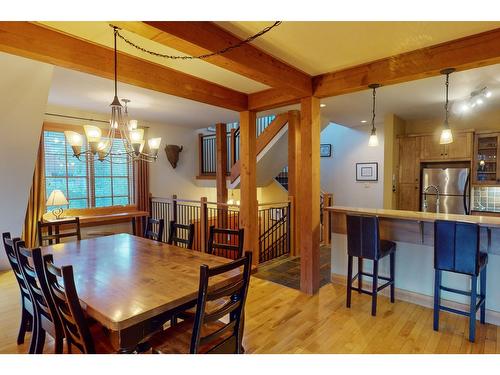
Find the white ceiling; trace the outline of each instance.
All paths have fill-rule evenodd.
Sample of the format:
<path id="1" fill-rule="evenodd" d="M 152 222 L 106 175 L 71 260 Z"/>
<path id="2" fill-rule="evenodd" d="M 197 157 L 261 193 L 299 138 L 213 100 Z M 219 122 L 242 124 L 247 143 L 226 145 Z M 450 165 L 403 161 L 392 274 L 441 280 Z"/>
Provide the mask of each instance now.
<path id="1" fill-rule="evenodd" d="M 383 87 L 377 89 L 376 102 L 377 122 L 382 122 L 385 114 L 393 113 L 406 120 L 431 119 L 444 115 L 445 81 L 444 75 Z M 474 116 L 486 110 L 500 107 L 500 64 L 450 74 L 449 96 L 451 103 L 451 116 Z M 322 99 L 322 103 L 327 104 L 320 112 L 332 122 L 348 126 L 362 126 L 361 120 L 367 120 L 366 127 L 371 122 L 372 96 L 372 91 L 368 89 L 360 92 Z M 492 93 L 492 97 L 485 101 L 483 105 L 465 113 L 461 112 L 462 103 L 469 97 L 471 92 L 486 86 Z"/>
<path id="2" fill-rule="evenodd" d="M 155 123 L 162 123 L 187 127 L 196 129 L 220 122 L 232 122 L 238 120 L 238 113 L 233 111 L 190 100 L 138 87 L 126 84 L 118 83 L 118 94 L 121 99 L 126 98 L 132 101 L 128 104 L 130 116 L 135 119 Z M 73 108 L 86 111 L 106 114 L 110 112 L 109 105 L 113 98 L 113 81 L 88 74 L 62 68 L 55 66 L 52 84 L 49 93 L 48 104 L 58 106 Z"/>

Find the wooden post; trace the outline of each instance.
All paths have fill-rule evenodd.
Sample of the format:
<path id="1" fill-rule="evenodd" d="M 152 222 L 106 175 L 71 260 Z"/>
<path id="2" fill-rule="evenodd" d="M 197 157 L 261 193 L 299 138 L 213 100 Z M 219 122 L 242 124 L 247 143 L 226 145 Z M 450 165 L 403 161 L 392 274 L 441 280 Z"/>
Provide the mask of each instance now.
<path id="1" fill-rule="evenodd" d="M 253 263 L 257 264 L 259 260 L 259 255 L 258 238 L 259 234 L 258 227 L 258 210 L 256 180 L 256 114 L 252 111 L 244 111 L 240 113 L 240 227 L 244 228 L 244 251 L 253 251 Z"/>
<path id="2" fill-rule="evenodd" d="M 206 252 L 207 241 L 208 227 L 208 221 L 207 212 L 208 214 L 207 205 L 207 197 L 201 197 L 200 206 L 200 251 L 202 252 Z"/>
<path id="3" fill-rule="evenodd" d="M 333 202 L 333 195 L 330 193 L 326 193 L 324 194 L 323 195 L 323 206 L 324 204 L 323 211 L 323 224 L 322 222 L 323 244 L 326 245 L 330 245 L 331 243 L 331 215 L 330 211 L 326 210 L 326 208 L 332 206 Z"/>
<path id="4" fill-rule="evenodd" d="M 173 211 L 172 220 L 177 223 L 177 195 L 174 194 L 172 197 L 172 207 Z"/>
<path id="5" fill-rule="evenodd" d="M 291 256 L 300 256 L 300 232 L 298 229 L 299 205 L 296 204 L 296 200 L 298 195 L 298 191 L 300 171 L 300 111 L 296 110 L 288 111 L 288 190 L 289 200 L 292 201 L 291 224 L 292 231 L 291 236 Z"/>
<path id="6" fill-rule="evenodd" d="M 226 124 L 222 123 L 218 123 L 216 126 L 216 179 L 217 199 L 217 203 L 226 203 L 228 198 L 228 193 L 226 181 L 227 167 L 227 139 Z"/>
<path id="7" fill-rule="evenodd" d="M 300 151 L 300 182 L 298 189 L 297 205 L 300 213 L 299 218 L 301 269 L 301 289 L 304 293 L 313 294 L 319 290 L 320 271 L 319 256 L 320 226 L 320 157 L 319 153 L 320 143 L 320 103 L 318 98 L 314 97 L 301 98 Z"/>
<path id="8" fill-rule="evenodd" d="M 236 137 L 235 135 L 236 129 L 232 128 L 230 132 L 230 169 L 236 162 Z"/>

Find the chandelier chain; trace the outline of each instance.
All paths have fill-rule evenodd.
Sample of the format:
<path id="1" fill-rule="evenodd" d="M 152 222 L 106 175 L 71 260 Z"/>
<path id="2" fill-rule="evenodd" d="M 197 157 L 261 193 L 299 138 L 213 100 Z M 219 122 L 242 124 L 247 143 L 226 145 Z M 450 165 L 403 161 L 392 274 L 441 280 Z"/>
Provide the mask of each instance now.
<path id="1" fill-rule="evenodd" d="M 446 89 L 445 100 L 445 106 L 444 104 L 445 110 L 445 123 L 447 126 L 448 122 L 448 114 L 449 116 L 448 109 L 448 104 L 449 100 L 448 96 L 449 90 L 449 77 L 450 73 L 447 73 L 446 76 L 446 80 L 445 85 Z"/>
<path id="2" fill-rule="evenodd" d="M 372 109 L 372 130 L 376 129 L 375 128 L 376 107 L 376 89 L 375 87 L 373 88 L 372 97 L 373 102 Z"/>
<path id="3" fill-rule="evenodd" d="M 213 52 L 196 56 L 188 56 L 172 55 L 164 54 L 154 51 L 149 50 L 143 47 L 138 45 L 125 37 L 118 31 L 118 27 L 111 24 L 109 25 L 115 29 L 115 34 L 125 42 L 136 49 L 153 56 L 169 59 L 178 60 L 183 60 L 206 59 L 217 55 L 221 55 L 251 42 L 261 36 L 265 34 L 274 28 L 282 24 L 282 21 L 277 21 L 273 24 L 263 29 L 259 32 L 233 45 L 224 48 L 218 51 Z"/>

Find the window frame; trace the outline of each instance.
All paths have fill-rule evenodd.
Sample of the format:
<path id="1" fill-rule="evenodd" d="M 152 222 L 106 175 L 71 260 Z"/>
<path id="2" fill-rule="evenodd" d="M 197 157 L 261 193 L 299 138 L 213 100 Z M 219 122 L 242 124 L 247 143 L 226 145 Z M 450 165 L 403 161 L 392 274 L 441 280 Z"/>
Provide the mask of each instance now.
<path id="1" fill-rule="evenodd" d="M 87 184 L 87 195 L 86 199 L 88 204 L 88 208 L 67 208 L 66 210 L 76 211 L 83 210 L 87 213 L 91 214 L 95 211 L 96 214 L 101 212 L 104 209 L 108 209 L 110 213 L 114 211 L 121 212 L 126 208 L 132 211 L 137 210 L 137 205 L 135 204 L 136 174 L 136 169 L 133 164 L 129 169 L 128 179 L 129 205 L 116 205 L 95 207 L 95 203 L 96 199 L 95 194 L 95 160 L 91 159 L 87 159 L 86 164 L 87 174 L 86 178 Z M 84 128 L 80 125 L 65 124 L 50 122 L 44 122 L 42 127 L 41 138 L 41 151 L 39 156 L 43 167 L 43 180 L 44 198 L 43 202 L 44 208 L 44 212 L 47 212 L 46 201 L 46 171 L 45 158 L 45 131 L 61 132 L 68 131 L 75 131 L 84 135 Z M 68 175 L 68 154 L 66 154 L 66 174 L 65 178 L 68 187 Z M 111 190 L 113 193 L 113 177 L 111 171 L 111 176 L 106 176 L 111 179 Z M 97 125 L 103 130 L 103 134 L 106 134 L 108 128 Z M 115 138 L 120 139 L 120 135 L 116 133 Z M 120 195 L 115 198 L 125 197 Z M 114 198 L 112 194 L 111 198 L 112 202 Z"/>

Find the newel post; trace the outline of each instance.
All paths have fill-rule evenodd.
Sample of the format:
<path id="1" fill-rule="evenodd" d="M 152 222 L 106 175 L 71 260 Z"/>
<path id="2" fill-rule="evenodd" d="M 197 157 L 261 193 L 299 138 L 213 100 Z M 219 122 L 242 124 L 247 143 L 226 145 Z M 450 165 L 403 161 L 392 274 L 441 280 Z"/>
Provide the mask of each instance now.
<path id="1" fill-rule="evenodd" d="M 172 195 L 172 202 L 173 213 L 172 215 L 173 221 L 177 223 L 177 195 L 173 194 L 175 195 Z"/>
<path id="2" fill-rule="evenodd" d="M 207 197 L 201 197 L 200 204 L 200 251 L 202 252 L 206 252 L 207 240 L 208 229 L 209 227 L 208 220 L 208 216 Z"/>

